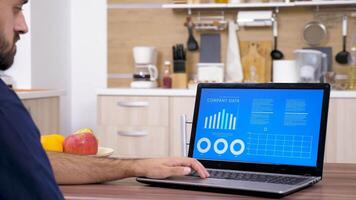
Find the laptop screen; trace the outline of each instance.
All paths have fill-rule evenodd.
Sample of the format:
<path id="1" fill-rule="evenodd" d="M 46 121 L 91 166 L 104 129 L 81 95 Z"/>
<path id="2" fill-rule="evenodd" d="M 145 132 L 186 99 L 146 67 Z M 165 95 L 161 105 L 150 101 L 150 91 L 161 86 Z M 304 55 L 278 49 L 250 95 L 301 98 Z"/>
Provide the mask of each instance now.
<path id="1" fill-rule="evenodd" d="M 317 165 L 320 128 L 322 113 L 323 96 L 324 91 L 321 89 L 266 89 L 208 88 L 202 88 L 199 105 L 193 152 L 193 157 L 202 160 L 207 160 L 252 163 L 265 164 L 288 165 L 314 167 Z"/>

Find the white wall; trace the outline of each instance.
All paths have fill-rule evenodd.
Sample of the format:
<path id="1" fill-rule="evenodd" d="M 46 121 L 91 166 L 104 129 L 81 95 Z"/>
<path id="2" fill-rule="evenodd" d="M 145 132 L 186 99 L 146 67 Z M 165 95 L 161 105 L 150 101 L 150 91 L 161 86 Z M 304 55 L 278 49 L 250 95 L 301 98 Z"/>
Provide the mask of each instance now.
<path id="1" fill-rule="evenodd" d="M 106 0 L 72 0 L 71 3 L 71 83 L 71 104 L 72 130 L 73 130 L 83 127 L 89 127 L 96 130 L 96 117 L 97 99 L 96 92 L 99 88 L 107 88 L 107 13 Z"/>
<path id="2" fill-rule="evenodd" d="M 59 89 L 64 89 L 67 93 L 71 90 L 70 79 L 71 74 L 70 73 L 71 64 L 70 60 L 71 56 L 70 47 L 70 0 L 45 0 L 31 0 L 31 19 L 32 23 L 31 27 L 32 31 L 32 88 Z M 71 123 L 70 108 L 71 104 L 70 100 L 70 96 L 66 95 L 61 97 L 60 108 L 61 106 L 60 133 L 69 133 L 71 130 Z"/>
<path id="3" fill-rule="evenodd" d="M 6 73 L 14 78 L 16 85 L 17 88 L 31 88 L 31 29 L 26 35 L 22 35 L 20 41 L 18 41 L 17 46 L 17 52 L 13 66 L 8 70 L 7 69 Z M 24 13 L 28 26 L 31 27 L 31 6 L 29 3 L 24 6 Z"/>
<path id="4" fill-rule="evenodd" d="M 21 66 L 14 66 L 15 78 L 28 87 L 37 88 L 62 89 L 66 89 L 66 96 L 61 98 L 61 125 L 60 132 L 63 134 L 68 134 L 79 128 L 88 127 L 96 130 L 96 113 L 97 103 L 96 90 L 107 87 L 107 15 L 106 0 L 31 0 L 31 12 L 26 8 L 28 14 L 31 13 L 31 26 L 32 34 L 24 36 L 28 39 L 20 41 L 25 44 L 25 52 L 19 54 L 20 57 L 16 64 Z"/>

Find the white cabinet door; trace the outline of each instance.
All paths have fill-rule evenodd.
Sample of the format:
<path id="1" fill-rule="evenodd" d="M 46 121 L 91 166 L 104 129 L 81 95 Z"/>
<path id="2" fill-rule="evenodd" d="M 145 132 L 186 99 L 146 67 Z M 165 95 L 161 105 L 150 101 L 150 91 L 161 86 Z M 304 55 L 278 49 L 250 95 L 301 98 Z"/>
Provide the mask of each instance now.
<path id="1" fill-rule="evenodd" d="M 155 97 L 129 96 L 131 97 L 123 96 L 101 96 L 98 101 L 99 107 L 98 117 L 98 121 L 99 125 L 110 126 L 124 125 L 127 126 L 168 126 L 169 121 L 168 117 L 168 97 Z"/>
<path id="2" fill-rule="evenodd" d="M 170 142 L 170 155 L 173 156 L 182 156 L 183 152 L 182 151 L 182 137 L 180 117 L 182 114 L 186 115 L 188 120 L 192 122 L 194 110 L 195 97 L 171 97 L 170 102 L 170 125 L 171 123 L 170 130 L 170 135 L 171 133 Z M 191 124 L 187 125 L 187 140 L 189 143 L 191 131 Z"/>
<path id="3" fill-rule="evenodd" d="M 115 150 L 114 156 L 125 158 L 140 158 L 169 156 L 169 112 L 168 97 L 117 96 L 99 96 L 98 124 L 99 130 L 97 134 L 99 138 L 99 145 L 114 148 Z"/>
<path id="4" fill-rule="evenodd" d="M 143 158 L 160 157 L 164 157 L 169 155 L 169 139 L 168 127 L 149 127 L 139 126 L 135 128 L 131 127 L 99 126 L 97 134 L 99 143 L 99 146 L 103 146 L 113 148 L 115 151 L 113 156 L 123 158 Z"/>
<path id="5" fill-rule="evenodd" d="M 330 103 L 327 133 L 326 144 L 326 148 L 325 161 L 331 163 L 356 163 L 356 154 L 355 156 L 356 148 L 356 99 L 331 99 Z"/>

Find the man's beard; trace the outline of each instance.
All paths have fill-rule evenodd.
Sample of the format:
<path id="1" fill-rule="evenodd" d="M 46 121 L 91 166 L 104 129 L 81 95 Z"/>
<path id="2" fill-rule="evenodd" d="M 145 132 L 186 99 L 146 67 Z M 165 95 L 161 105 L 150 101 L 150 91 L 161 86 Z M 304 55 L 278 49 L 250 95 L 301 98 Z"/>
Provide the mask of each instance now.
<path id="1" fill-rule="evenodd" d="M 0 35 L 0 70 L 4 71 L 8 69 L 12 66 L 16 52 L 16 48 L 15 44 L 18 39 L 19 39 L 19 35 L 17 34 L 15 35 L 13 45 L 11 48 L 9 48 L 10 46 L 9 42 L 6 41 L 5 37 L 1 32 Z"/>

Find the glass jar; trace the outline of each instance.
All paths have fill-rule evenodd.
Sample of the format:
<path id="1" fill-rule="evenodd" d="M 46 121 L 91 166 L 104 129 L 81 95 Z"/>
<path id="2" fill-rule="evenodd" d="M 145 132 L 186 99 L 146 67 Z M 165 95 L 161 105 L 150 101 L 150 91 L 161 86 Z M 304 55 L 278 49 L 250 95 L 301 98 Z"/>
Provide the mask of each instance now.
<path id="1" fill-rule="evenodd" d="M 348 69 L 349 67 L 348 71 L 349 87 L 350 90 L 356 90 L 356 46 L 353 46 L 351 49 L 348 60 L 348 65 L 349 63 Z"/>
<path id="2" fill-rule="evenodd" d="M 349 84 L 348 75 L 344 74 L 336 74 L 335 77 L 335 89 L 338 90 L 345 90 L 349 89 Z"/>
<path id="3" fill-rule="evenodd" d="M 349 89 L 352 90 L 356 90 L 356 65 L 354 66 L 350 66 L 349 69 L 348 82 L 349 80 Z"/>
<path id="4" fill-rule="evenodd" d="M 332 89 L 335 89 L 336 78 L 334 77 L 336 77 L 336 73 L 334 72 L 326 72 L 323 78 L 324 78 L 323 82 L 325 83 L 329 83 Z"/>

